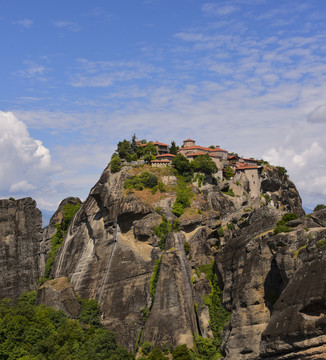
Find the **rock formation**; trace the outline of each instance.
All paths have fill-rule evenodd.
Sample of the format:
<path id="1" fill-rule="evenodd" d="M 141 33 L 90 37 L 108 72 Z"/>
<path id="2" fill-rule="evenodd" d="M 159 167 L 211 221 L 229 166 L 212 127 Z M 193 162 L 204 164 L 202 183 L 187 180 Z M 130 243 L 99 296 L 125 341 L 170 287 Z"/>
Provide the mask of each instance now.
<path id="1" fill-rule="evenodd" d="M 53 280 L 39 288 L 38 302 L 63 310 L 71 317 L 77 317 L 80 309 L 74 292 L 82 298 L 96 299 L 100 304 L 103 325 L 116 333 L 118 342 L 135 352 L 142 341 L 150 341 L 153 345 L 174 347 L 184 343 L 192 348 L 195 335 L 216 339 L 216 325 L 213 320 L 212 296 L 222 290 L 222 303 L 230 313 L 230 319 L 222 333 L 221 351 L 225 359 L 320 359 L 325 351 L 326 341 L 326 283 L 324 273 L 326 242 L 326 210 L 321 210 L 308 216 L 304 215 L 300 197 L 293 183 L 274 167 L 265 166 L 253 191 L 253 184 L 244 179 L 219 182 L 212 179 L 203 185 L 192 183 L 193 198 L 191 206 L 178 220 L 171 210 L 176 197 L 176 177 L 164 169 L 151 169 L 166 186 L 166 192 L 153 193 L 149 190 L 140 191 L 124 189 L 125 180 L 141 171 L 137 167 L 125 166 L 118 173 L 112 173 L 108 166 L 70 223 L 62 245 L 56 257 L 52 272 Z M 15 298 L 22 292 L 33 288 L 42 274 L 50 247 L 50 239 L 56 231 L 54 224 L 61 222 L 63 206 L 67 203 L 81 203 L 78 198 L 68 198 L 62 202 L 47 228 L 41 233 L 41 215 L 32 199 L 0 200 L 0 264 L 2 272 L 7 275 L 1 279 L 0 296 Z M 274 235 L 274 228 L 283 215 L 290 212 L 297 214 L 298 218 L 287 223 L 289 232 Z M 164 240 L 157 230 L 162 224 L 167 230 Z"/>
<path id="2" fill-rule="evenodd" d="M 39 243 L 41 239 L 42 221 L 41 211 L 36 208 L 36 202 L 30 198 L 16 200 L 0 200 L 0 270 L 1 274 L 0 285 L 0 298 L 8 297 L 15 300 L 22 292 L 34 289 L 36 288 L 39 275 L 38 256 L 39 258 Z"/>

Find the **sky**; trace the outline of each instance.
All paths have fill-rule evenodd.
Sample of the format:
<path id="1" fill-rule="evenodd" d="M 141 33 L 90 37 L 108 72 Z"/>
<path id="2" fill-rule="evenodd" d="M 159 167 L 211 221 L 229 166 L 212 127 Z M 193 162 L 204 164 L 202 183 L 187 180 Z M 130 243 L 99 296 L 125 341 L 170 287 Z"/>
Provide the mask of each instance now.
<path id="1" fill-rule="evenodd" d="M 0 198 L 32 196 L 43 211 L 54 211 L 62 199 L 68 196 L 77 196 L 84 200 L 108 163 L 120 140 L 130 139 L 135 132 L 138 139 L 156 140 L 169 144 L 173 140 L 179 145 L 189 137 L 202 146 L 216 145 L 245 157 L 263 158 L 274 165 L 284 166 L 300 192 L 305 209 L 313 209 L 317 204 L 326 202 L 326 1 L 322 0 L 201 0 L 55 0 L 0 0 L 0 77 Z"/>

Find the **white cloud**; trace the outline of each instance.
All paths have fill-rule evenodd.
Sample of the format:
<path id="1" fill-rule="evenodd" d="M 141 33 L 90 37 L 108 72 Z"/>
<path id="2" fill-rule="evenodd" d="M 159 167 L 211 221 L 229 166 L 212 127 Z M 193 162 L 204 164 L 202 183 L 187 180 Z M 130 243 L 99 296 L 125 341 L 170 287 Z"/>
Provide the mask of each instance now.
<path id="1" fill-rule="evenodd" d="M 67 29 L 73 32 L 79 32 L 81 30 L 79 25 L 76 23 L 68 21 L 54 21 L 53 23 L 55 27 L 65 29 Z"/>
<path id="2" fill-rule="evenodd" d="M 202 10 L 205 14 L 210 15 L 216 15 L 221 16 L 228 15 L 234 12 L 239 10 L 238 7 L 234 6 L 235 5 L 216 3 L 207 3 L 202 6 Z"/>
<path id="3" fill-rule="evenodd" d="M 23 26 L 24 28 L 29 29 L 33 24 L 33 20 L 27 19 L 24 19 L 20 20 L 12 22 L 12 24 Z"/>
<path id="4" fill-rule="evenodd" d="M 39 64 L 33 61 L 32 61 L 26 60 L 28 61 L 24 61 L 25 69 L 23 70 L 18 71 L 17 74 L 22 77 L 30 79 L 36 79 L 40 81 L 46 81 L 46 79 L 44 75 L 46 69 L 45 66 Z"/>
<path id="5" fill-rule="evenodd" d="M 49 181 L 49 175 L 53 173 L 53 169 L 49 150 L 43 146 L 41 141 L 33 139 L 29 134 L 26 125 L 15 117 L 11 112 L 0 112 L 0 151 L 1 155 L 0 164 L 1 171 L 0 176 L 0 191 L 3 196 L 7 197 L 9 193 L 21 196 L 29 196 L 37 189 L 44 189 Z"/>

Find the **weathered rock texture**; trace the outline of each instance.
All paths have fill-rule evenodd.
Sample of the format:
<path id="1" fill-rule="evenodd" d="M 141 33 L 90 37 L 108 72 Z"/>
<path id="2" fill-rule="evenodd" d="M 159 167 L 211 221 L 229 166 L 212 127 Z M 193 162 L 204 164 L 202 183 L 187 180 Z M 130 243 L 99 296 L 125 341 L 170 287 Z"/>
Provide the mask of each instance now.
<path id="1" fill-rule="evenodd" d="M 0 200 L 0 270 L 1 274 L 0 283 L 0 298 L 7 297 L 13 299 L 17 298 L 22 292 L 34 289 L 36 288 L 39 275 L 38 259 L 39 255 L 39 243 L 41 239 L 42 221 L 41 211 L 36 208 L 36 202 L 30 198 L 17 200 Z"/>
<path id="2" fill-rule="evenodd" d="M 293 231 L 276 235 L 269 231 L 279 214 L 271 207 L 264 207 L 257 211 L 249 218 L 248 225 L 227 242 L 216 258 L 220 275 L 224 284 L 223 300 L 226 307 L 231 310 L 231 319 L 224 331 L 222 348 L 225 354 L 225 359 L 323 359 L 325 354 L 326 316 L 325 298 L 326 294 L 326 280 L 323 269 L 326 265 L 326 242 L 325 211 L 316 212 L 310 217 L 303 217 L 288 224 L 293 226 Z M 255 217 L 261 221 L 259 228 L 250 221 Z"/>
<path id="3" fill-rule="evenodd" d="M 62 200 L 58 207 L 58 208 L 51 218 L 48 226 L 43 229 L 42 238 L 39 245 L 40 249 L 39 264 L 40 276 L 44 275 L 45 265 L 48 258 L 48 254 L 51 248 L 51 237 L 56 233 L 57 229 L 55 225 L 57 224 L 61 225 L 63 218 L 63 208 L 66 204 L 70 204 L 74 205 L 82 203 L 80 199 L 76 197 L 69 197 L 63 200 Z"/>
<path id="4" fill-rule="evenodd" d="M 47 282 L 40 287 L 38 291 L 36 302 L 35 304 L 38 305 L 42 304 L 53 308 L 56 310 L 61 310 L 65 312 L 67 316 L 72 318 L 76 318 L 80 315 L 81 307 L 77 299 L 77 297 L 73 287 L 66 277 L 61 277 Z"/>
<path id="5" fill-rule="evenodd" d="M 161 223 L 163 214 L 172 222 L 176 219 L 171 210 L 176 197 L 175 178 L 171 183 L 169 176 L 163 172 L 169 192 L 152 195 L 150 191 L 130 191 L 123 188 L 124 181 L 137 169 L 126 167 L 113 175 L 108 166 L 72 220 L 53 266 L 54 280 L 45 284 L 39 291 L 38 302 L 63 310 L 72 317 L 78 316 L 79 308 L 74 291 L 83 298 L 96 298 L 101 306 L 103 325 L 116 332 L 118 342 L 135 351 L 139 341 L 149 341 L 154 345 L 174 347 L 185 343 L 192 348 L 194 336 L 213 337 L 207 303 L 204 299 L 211 292 L 210 283 L 200 268 L 215 261 L 214 267 L 223 293 L 223 304 L 231 313 L 230 320 L 223 332 L 221 349 L 225 359 L 322 359 L 325 353 L 326 320 L 326 279 L 324 274 L 326 243 L 326 209 L 306 217 L 301 206 L 301 199 L 292 182 L 274 168 L 269 166 L 264 169 L 255 187 L 243 178 L 236 182 L 231 180 L 220 184 L 212 182 L 199 188 L 193 184 L 194 197 L 191 209 L 181 217 L 178 232 L 171 232 L 166 240 L 165 250 L 160 249 L 160 240 L 152 229 Z M 61 221 L 63 205 L 67 202 L 80 202 L 75 198 L 69 198 L 63 202 L 41 236 L 41 216 L 32 199 L 24 199 L 17 201 L 1 200 L 0 205 L 0 265 L 3 275 L 0 290 L 0 297 L 8 296 L 15 298 L 22 292 L 34 287 L 44 268 L 50 240 L 55 231 L 54 224 Z M 287 212 L 294 212 L 300 217 L 288 223 L 291 232 L 274 235 L 273 230 L 277 221 Z M 150 292 L 150 284 L 155 263 L 160 258 L 160 270 L 154 298 Z M 235 196 L 224 193 L 231 188 Z"/>

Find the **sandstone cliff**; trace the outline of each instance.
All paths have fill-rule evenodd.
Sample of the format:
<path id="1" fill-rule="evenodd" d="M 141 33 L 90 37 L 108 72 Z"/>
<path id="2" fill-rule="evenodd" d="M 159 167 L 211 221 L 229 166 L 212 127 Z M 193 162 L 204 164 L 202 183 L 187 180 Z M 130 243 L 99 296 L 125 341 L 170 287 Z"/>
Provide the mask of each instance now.
<path id="1" fill-rule="evenodd" d="M 210 179 L 205 185 L 193 182 L 191 206 L 178 220 L 171 210 L 176 197 L 177 180 L 167 169 L 146 169 L 155 173 L 166 186 L 166 191 L 153 193 L 149 190 L 140 191 L 124 189 L 124 181 L 143 170 L 136 167 L 126 166 L 113 175 L 108 166 L 70 223 L 62 245 L 56 257 L 52 272 L 53 280 L 40 287 L 37 301 L 63 310 L 71 317 L 78 317 L 79 307 L 75 292 L 82 298 L 95 298 L 101 306 L 103 325 L 116 332 L 118 342 L 135 352 L 141 342 L 148 341 L 154 345 L 174 347 L 183 343 L 193 348 L 196 335 L 212 339 L 217 347 L 221 340 L 221 350 L 225 359 L 321 359 L 325 351 L 326 291 L 324 275 L 326 240 L 326 209 L 305 217 L 301 200 L 292 182 L 274 168 L 267 165 L 261 173 L 258 184 L 249 183 L 246 178 L 221 182 Z M 81 203 L 76 197 L 63 200 L 47 228 L 41 231 L 41 214 L 31 198 L 16 201 L 0 200 L 0 265 L 3 274 L 0 297 L 15 298 L 24 291 L 36 288 L 38 278 L 42 276 L 50 247 L 50 240 L 56 230 L 54 224 L 62 221 L 62 209 L 66 203 Z M 289 212 L 295 213 L 300 217 L 287 223 L 290 232 L 274 235 L 273 229 L 282 216 Z M 227 322 L 220 339 L 217 334 L 221 321 Z M 163 241 L 157 230 L 162 225 L 167 231 Z M 220 305 L 221 300 L 229 315 Z"/>
<path id="2" fill-rule="evenodd" d="M 0 298 L 8 297 L 14 299 L 18 297 L 23 292 L 36 288 L 39 275 L 39 267 L 38 263 L 39 253 L 39 243 L 41 239 L 42 221 L 42 217 L 41 213 L 36 207 L 36 202 L 30 198 L 16 200 L 0 200 L 0 270 L 1 274 L 0 285 Z"/>
<path id="3" fill-rule="evenodd" d="M 97 299 L 101 306 L 103 322 L 108 328 L 116 332 L 118 341 L 134 352 L 138 341 L 149 341 L 153 344 L 175 346 L 186 343 L 189 347 L 193 346 L 194 335 L 199 334 L 205 337 L 213 337 L 209 303 L 203 300 L 212 292 L 211 284 L 201 267 L 210 265 L 223 246 L 222 255 L 227 254 L 228 247 L 244 249 L 234 238 L 239 231 L 248 232 L 248 237 L 259 234 L 267 228 L 272 229 L 283 212 L 292 211 L 302 215 L 301 200 L 293 184 L 272 168 L 264 172 L 261 178 L 262 187 L 258 184 L 260 191 L 267 194 L 271 200 L 268 206 L 266 196 L 252 198 L 247 184 L 231 181 L 221 184 L 212 181 L 198 188 L 197 184 L 193 184 L 194 197 L 192 201 L 192 211 L 186 212 L 180 219 L 180 228 L 168 236 L 164 251 L 159 247 L 160 239 L 153 233 L 153 228 L 161 223 L 163 214 L 167 215 L 167 221 L 173 222 L 176 218 L 170 211 L 176 196 L 174 188 L 176 180 L 159 170 L 154 170 L 168 186 L 168 191 L 159 196 L 139 191 L 126 191 L 123 186 L 125 180 L 138 170 L 126 166 L 120 172 L 113 174 L 108 167 L 104 171 L 100 179 L 72 221 L 65 239 L 56 259 L 53 272 L 54 277 L 65 276 L 69 278 L 76 291 L 81 297 Z M 155 297 L 151 296 L 150 284 L 157 259 L 161 265 L 156 287 Z M 224 299 L 225 305 L 232 312 L 226 297 L 229 291 L 225 282 L 233 283 L 234 279 L 221 276 L 224 270 L 219 270 L 220 284 L 226 287 Z M 267 309 L 266 320 L 262 321 L 260 333 L 265 329 L 269 313 Z M 233 188 L 235 196 L 227 196 L 226 188 Z M 239 264 L 243 260 L 239 252 Z M 189 249 L 186 253 L 185 246 L 186 242 Z M 249 282 L 247 286 L 257 286 Z"/>

